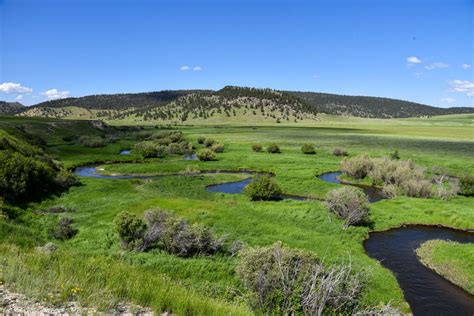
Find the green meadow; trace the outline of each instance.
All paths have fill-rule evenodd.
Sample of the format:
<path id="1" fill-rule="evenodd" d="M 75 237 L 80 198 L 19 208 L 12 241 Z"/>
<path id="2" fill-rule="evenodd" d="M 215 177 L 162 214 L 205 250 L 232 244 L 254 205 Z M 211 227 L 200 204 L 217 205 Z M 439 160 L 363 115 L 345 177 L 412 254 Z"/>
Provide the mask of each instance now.
<path id="1" fill-rule="evenodd" d="M 430 171 L 440 167 L 453 176 L 474 175 L 474 115 L 462 115 L 415 119 L 387 120 L 324 116 L 317 122 L 288 123 L 246 126 L 226 122 L 213 126 L 174 126 L 199 148 L 197 137 L 211 138 L 225 145 L 224 153 L 217 153 L 217 160 L 208 162 L 184 160 L 182 156 L 144 159 L 132 151 L 132 155 L 118 155 L 121 149 L 132 148 L 136 140 L 126 133 L 118 134 L 116 142 L 97 148 L 87 148 L 68 140 L 68 136 L 102 134 L 84 121 L 65 121 L 50 119 L 0 118 L 0 128 L 13 135 L 34 134 L 47 141 L 46 151 L 69 168 L 95 163 L 102 174 L 155 175 L 149 179 L 106 179 L 80 178 L 82 185 L 71 188 L 68 192 L 29 205 L 22 215 L 14 221 L 0 221 L 0 280 L 10 289 L 53 304 L 72 299 L 105 311 L 118 302 L 128 302 L 152 308 L 156 312 L 168 311 L 177 315 L 241 315 L 253 313 L 246 299 L 248 294 L 236 275 L 235 269 L 239 261 L 239 256 L 212 255 L 183 258 L 158 250 L 142 253 L 121 251 L 113 226 L 114 217 L 124 210 L 139 215 L 150 209 L 168 210 L 194 223 L 207 224 L 217 236 L 224 236 L 231 241 L 242 241 L 249 247 L 270 245 L 279 240 L 290 247 L 307 250 L 329 264 L 351 261 L 357 269 L 370 271 L 369 283 L 363 294 L 363 304 L 368 307 L 387 302 L 407 313 L 409 309 L 394 275 L 364 253 L 363 242 L 371 231 L 384 230 L 407 224 L 437 224 L 462 229 L 474 229 L 474 198 L 459 196 L 447 200 L 398 197 L 370 204 L 371 225 L 342 229 L 341 221 L 328 212 L 321 200 L 331 190 L 341 186 L 320 180 L 317 176 L 323 173 L 339 170 L 342 158 L 332 155 L 334 147 L 343 148 L 352 156 L 363 154 L 380 158 L 398 149 L 401 159 L 409 159 Z M 205 173 L 216 170 L 230 171 L 245 170 L 273 172 L 284 193 L 305 196 L 312 199 L 302 201 L 252 202 L 243 194 L 232 195 L 205 191 L 208 185 L 248 178 L 247 174 Z M 59 205 L 76 209 L 66 215 L 72 218 L 79 233 L 73 238 L 62 242 L 51 239 L 47 231 L 61 215 L 38 212 Z M 278 143 L 282 153 L 252 152 L 251 145 L 257 143 L 266 148 L 269 143 Z M 59 246 L 58 252 L 48 255 L 34 249 L 51 241 Z M 300 149 L 304 143 L 315 144 L 316 155 L 304 155 Z M 187 170 L 198 170 L 203 174 L 177 175 Z M 143 131 L 157 133 L 162 130 L 148 125 Z"/>

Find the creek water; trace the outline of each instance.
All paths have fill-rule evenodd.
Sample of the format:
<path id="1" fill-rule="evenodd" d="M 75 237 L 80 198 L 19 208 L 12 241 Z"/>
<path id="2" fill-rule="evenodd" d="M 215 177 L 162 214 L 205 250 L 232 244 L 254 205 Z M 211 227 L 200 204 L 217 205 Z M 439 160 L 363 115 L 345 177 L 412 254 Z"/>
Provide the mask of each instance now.
<path id="1" fill-rule="evenodd" d="M 474 315 L 474 296 L 448 281 L 422 264 L 418 259 L 415 251 L 423 242 L 434 239 L 450 240 L 462 243 L 474 243 L 474 232 L 460 231 L 446 228 L 427 226 L 408 226 L 381 232 L 374 232 L 369 234 L 369 238 L 364 243 L 364 248 L 369 256 L 380 261 L 383 266 L 389 269 L 394 273 L 407 301 L 412 309 L 414 315 Z"/>

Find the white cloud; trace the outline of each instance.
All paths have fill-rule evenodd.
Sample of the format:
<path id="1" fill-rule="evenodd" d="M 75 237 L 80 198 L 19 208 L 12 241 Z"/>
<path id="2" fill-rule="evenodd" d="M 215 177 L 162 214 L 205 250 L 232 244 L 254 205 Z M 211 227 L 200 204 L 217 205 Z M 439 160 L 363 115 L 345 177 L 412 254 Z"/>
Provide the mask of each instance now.
<path id="1" fill-rule="evenodd" d="M 1 84 L 0 85 L 0 92 L 9 93 L 14 93 L 27 94 L 32 93 L 33 90 L 31 88 L 25 87 L 18 83 L 6 82 Z"/>
<path id="2" fill-rule="evenodd" d="M 40 93 L 44 96 L 49 100 L 61 99 L 69 97 L 70 93 L 69 91 L 59 91 L 56 89 L 51 89 Z"/>
<path id="3" fill-rule="evenodd" d="M 193 69 L 193 71 L 202 71 L 203 70 L 201 66 L 195 66 Z"/>
<path id="4" fill-rule="evenodd" d="M 443 98 L 439 101 L 447 103 L 451 103 L 455 102 L 455 99 L 454 98 L 446 97 L 447 98 Z"/>
<path id="5" fill-rule="evenodd" d="M 20 101 L 23 97 L 23 95 L 16 95 L 18 96 L 14 99 L 17 101 Z"/>
<path id="6" fill-rule="evenodd" d="M 406 59 L 408 65 L 421 64 L 422 62 L 423 61 L 418 58 L 419 57 L 413 56 L 411 56 Z"/>
<path id="7" fill-rule="evenodd" d="M 460 66 L 464 69 L 468 69 L 471 68 L 471 64 L 463 64 Z"/>
<path id="8" fill-rule="evenodd" d="M 425 69 L 429 70 L 438 69 L 448 68 L 449 66 L 448 64 L 441 62 L 435 62 L 430 64 L 426 66 L 425 65 Z"/>
<path id="9" fill-rule="evenodd" d="M 470 97 L 474 97 L 474 83 L 471 82 L 466 80 L 452 80 L 448 82 L 452 86 L 452 91 L 461 93 L 465 93 L 466 95 Z"/>
<path id="10" fill-rule="evenodd" d="M 184 65 L 180 67 L 180 71 L 186 71 L 190 70 L 190 67 L 186 65 Z"/>

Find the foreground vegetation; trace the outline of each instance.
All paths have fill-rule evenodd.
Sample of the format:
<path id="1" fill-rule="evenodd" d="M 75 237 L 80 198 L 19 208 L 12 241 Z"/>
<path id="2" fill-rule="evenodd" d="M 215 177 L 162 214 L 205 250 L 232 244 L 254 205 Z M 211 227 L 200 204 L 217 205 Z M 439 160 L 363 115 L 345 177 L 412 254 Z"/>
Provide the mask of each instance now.
<path id="1" fill-rule="evenodd" d="M 463 288 L 472 294 L 474 294 L 474 246 L 471 244 L 463 244 L 440 240 L 431 240 L 422 244 L 416 251 L 417 255 L 422 263 L 447 279 L 453 283 Z"/>
<path id="2" fill-rule="evenodd" d="M 345 154 L 333 154 L 346 152 L 350 158 L 365 154 L 371 157 L 387 157 L 397 149 L 401 160 L 410 160 L 428 170 L 440 166 L 448 175 L 461 176 L 474 169 L 473 143 L 467 136 L 472 130 L 472 125 L 452 123 L 450 118 L 436 123 L 415 122 L 389 122 L 386 127 L 371 121 L 362 127 L 356 121 L 346 124 L 336 121 L 324 123 L 317 127 L 268 126 L 264 127 L 181 127 L 180 141 L 167 143 L 164 158 L 147 157 L 134 145 L 144 142 L 159 147 L 164 132 L 174 136 L 176 129 L 97 127 L 88 122 L 63 121 L 50 119 L 28 119 L 6 118 L 0 120 L 1 129 L 24 144 L 33 142 L 68 168 L 90 163 L 98 163 L 102 174 L 161 175 L 150 179 L 110 179 L 80 178 L 81 186 L 73 186 L 67 191 L 26 205 L 11 217 L 6 211 L 0 222 L 1 280 L 8 288 L 53 303 L 72 300 L 106 309 L 123 300 L 179 315 L 190 314 L 247 314 L 278 309 L 285 305 L 270 287 L 272 300 L 258 304 L 258 293 L 246 271 L 245 259 L 254 257 L 253 250 L 264 254 L 280 240 L 290 257 L 315 258 L 310 267 L 323 267 L 326 272 L 351 263 L 351 275 L 361 276 L 363 285 L 350 304 L 352 311 L 370 310 L 388 304 L 405 312 L 410 311 L 393 274 L 365 254 L 362 243 L 370 230 L 383 230 L 407 223 L 438 224 L 464 229 L 474 227 L 471 197 L 458 195 L 444 199 L 434 196 L 429 199 L 401 195 L 369 205 L 361 201 L 361 215 L 353 226 L 344 212 L 335 207 L 331 213 L 321 201 L 263 201 L 260 188 L 272 189 L 270 195 L 263 191 L 264 198 L 282 193 L 324 199 L 329 192 L 341 186 L 317 179 L 321 173 L 339 170 Z M 251 170 L 274 174 L 246 196 L 207 192 L 206 185 L 241 180 L 248 174 L 203 173 L 215 170 Z M 212 159 L 183 160 L 183 152 L 170 154 L 169 147 L 184 140 L 197 152 L 210 151 Z M 104 142 L 102 147 L 86 146 L 78 140 L 82 135 L 100 137 Z M 164 210 L 166 219 L 150 221 L 147 210 Z M 194 246 L 183 251 L 178 247 L 183 237 Z M 349 311 L 335 308 L 331 302 L 320 310 Z M 295 313 L 301 313 L 308 305 L 295 305 Z M 46 243 L 54 243 L 58 249 L 45 251 Z M 131 155 L 119 155 L 120 149 L 132 149 Z M 315 150 L 316 154 L 305 154 L 303 147 Z M 215 144 L 224 145 L 225 150 L 216 150 Z M 151 241 L 143 251 L 143 240 Z M 129 240 L 129 231 L 137 232 Z M 104 162 L 128 162 L 110 164 Z"/>

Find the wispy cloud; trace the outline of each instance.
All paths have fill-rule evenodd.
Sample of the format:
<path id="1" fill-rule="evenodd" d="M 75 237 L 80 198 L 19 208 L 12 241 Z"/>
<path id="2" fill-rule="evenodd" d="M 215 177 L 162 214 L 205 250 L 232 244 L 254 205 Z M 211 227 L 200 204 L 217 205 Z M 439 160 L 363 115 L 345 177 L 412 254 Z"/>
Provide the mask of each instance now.
<path id="1" fill-rule="evenodd" d="M 474 97 L 474 83 L 471 82 L 466 80 L 450 80 L 449 83 L 452 89 L 452 91 L 456 92 L 463 93 L 470 97 Z"/>
<path id="2" fill-rule="evenodd" d="M 448 97 L 440 99 L 441 102 L 450 103 L 456 102 L 455 101 L 455 99 L 453 98 Z"/>
<path id="3" fill-rule="evenodd" d="M 33 90 L 30 88 L 23 86 L 20 84 L 18 83 L 6 82 L 1 84 L 0 85 L 0 92 L 7 93 L 7 94 L 11 93 L 28 94 L 32 93 Z"/>
<path id="4" fill-rule="evenodd" d="M 17 101 L 20 101 L 23 97 L 23 95 L 16 95 L 18 96 L 14 99 Z"/>
<path id="5" fill-rule="evenodd" d="M 193 66 L 193 71 L 201 71 L 204 69 L 200 66 L 195 66 L 194 68 Z"/>
<path id="6" fill-rule="evenodd" d="M 70 93 L 69 91 L 60 91 L 56 89 L 51 89 L 40 93 L 44 96 L 49 100 L 61 99 L 69 97 Z"/>
<path id="7" fill-rule="evenodd" d="M 190 67 L 186 65 L 184 65 L 180 67 L 180 71 L 186 71 L 190 70 Z"/>
<path id="8" fill-rule="evenodd" d="M 466 70 L 470 68 L 471 68 L 471 64 L 465 64 L 467 63 L 463 64 L 462 63 L 461 67 Z"/>
<path id="9" fill-rule="evenodd" d="M 422 62 L 423 61 L 418 58 L 419 57 L 414 56 L 410 56 L 409 58 L 408 56 L 406 60 L 407 64 L 407 65 L 411 66 L 417 64 L 421 64 Z"/>
<path id="10" fill-rule="evenodd" d="M 430 70 L 439 69 L 448 68 L 449 66 L 450 65 L 443 62 L 435 62 L 425 66 L 425 69 Z"/>

